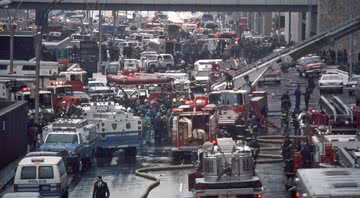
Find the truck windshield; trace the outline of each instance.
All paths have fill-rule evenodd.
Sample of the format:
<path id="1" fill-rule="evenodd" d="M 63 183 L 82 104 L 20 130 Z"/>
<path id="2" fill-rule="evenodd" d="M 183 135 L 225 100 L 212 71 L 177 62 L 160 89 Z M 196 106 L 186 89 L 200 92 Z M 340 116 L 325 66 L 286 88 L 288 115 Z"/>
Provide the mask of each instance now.
<path id="1" fill-rule="evenodd" d="M 52 107 L 51 98 L 51 93 L 40 93 L 39 96 L 39 103 L 42 108 L 50 108 Z M 35 107 L 35 99 L 31 97 L 30 98 L 30 94 L 24 94 L 24 101 L 25 99 L 28 103 L 29 108 L 34 109 Z"/>
<path id="2" fill-rule="evenodd" d="M 238 93 L 213 93 L 209 95 L 209 101 L 211 104 L 222 105 L 242 105 L 243 103 L 243 99 L 242 94 Z"/>
<path id="3" fill-rule="evenodd" d="M 59 143 L 63 143 L 78 144 L 78 136 L 75 134 L 49 134 L 46 139 L 45 143 L 50 144 Z"/>

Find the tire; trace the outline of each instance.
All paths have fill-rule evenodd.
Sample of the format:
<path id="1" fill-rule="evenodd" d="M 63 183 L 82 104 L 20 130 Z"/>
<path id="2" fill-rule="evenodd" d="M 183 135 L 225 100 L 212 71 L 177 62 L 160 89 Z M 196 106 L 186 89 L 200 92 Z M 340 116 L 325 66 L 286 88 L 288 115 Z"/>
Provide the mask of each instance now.
<path id="1" fill-rule="evenodd" d="M 67 189 L 61 197 L 64 198 L 68 198 L 69 196 L 68 190 Z"/>
<path id="2" fill-rule="evenodd" d="M 82 160 L 78 160 L 80 161 L 76 162 L 72 165 L 72 169 L 73 173 L 80 173 L 83 169 L 83 161 Z"/>
<path id="3" fill-rule="evenodd" d="M 90 168 L 92 165 L 92 161 L 91 157 L 87 158 L 86 158 L 82 161 L 85 161 L 83 163 L 86 168 Z"/>
<path id="4" fill-rule="evenodd" d="M 136 157 L 137 152 L 137 148 L 135 147 L 131 147 L 124 149 L 125 152 L 125 156 L 128 157 Z"/>

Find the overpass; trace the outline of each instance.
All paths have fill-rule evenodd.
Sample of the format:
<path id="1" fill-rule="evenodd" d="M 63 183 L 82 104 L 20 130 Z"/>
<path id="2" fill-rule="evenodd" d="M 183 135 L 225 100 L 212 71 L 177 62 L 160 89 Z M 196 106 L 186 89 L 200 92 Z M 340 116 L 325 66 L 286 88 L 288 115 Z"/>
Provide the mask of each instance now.
<path id="1" fill-rule="evenodd" d="M 311 6 L 313 11 L 317 11 L 317 0 L 57 0 L 61 3 L 56 3 L 52 9 L 74 10 L 72 9 L 81 10 L 94 9 L 111 10 L 128 10 L 151 11 L 161 10 L 164 11 L 233 11 L 240 12 L 238 11 L 259 12 L 307 12 Z M 19 8 L 26 9 L 45 9 L 55 0 L 12 0 L 10 7 L 15 8 L 21 3 Z"/>

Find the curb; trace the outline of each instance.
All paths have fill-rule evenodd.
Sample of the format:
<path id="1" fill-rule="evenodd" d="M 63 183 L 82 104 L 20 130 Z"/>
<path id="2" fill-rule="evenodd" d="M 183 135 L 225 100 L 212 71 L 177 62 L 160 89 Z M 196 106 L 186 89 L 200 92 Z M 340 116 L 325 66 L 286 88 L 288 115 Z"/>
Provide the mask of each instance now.
<path id="1" fill-rule="evenodd" d="M 1 190 L 14 178 L 15 174 L 15 170 L 18 164 L 21 160 L 23 157 L 22 155 L 21 157 L 15 160 L 2 169 L 0 171 L 0 190 Z"/>
<path id="2" fill-rule="evenodd" d="M 147 179 L 154 181 L 154 182 L 149 185 L 141 196 L 141 198 L 147 198 L 151 190 L 152 190 L 158 186 L 160 185 L 160 179 L 156 177 L 149 174 L 144 173 L 146 172 L 153 171 L 157 171 L 172 170 L 187 169 L 194 168 L 194 165 L 192 164 L 188 164 L 190 165 L 180 165 L 168 166 L 154 167 L 142 168 L 138 169 L 135 171 L 135 175 Z"/>

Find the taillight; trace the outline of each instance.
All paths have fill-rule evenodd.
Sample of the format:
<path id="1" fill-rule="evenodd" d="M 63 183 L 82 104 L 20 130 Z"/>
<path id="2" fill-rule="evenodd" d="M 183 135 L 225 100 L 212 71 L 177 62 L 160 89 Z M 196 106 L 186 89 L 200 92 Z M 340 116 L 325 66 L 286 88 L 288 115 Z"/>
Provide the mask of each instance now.
<path id="1" fill-rule="evenodd" d="M 201 198 L 203 197 L 199 195 L 198 194 L 196 198 Z"/>
<path id="2" fill-rule="evenodd" d="M 256 198 L 262 198 L 262 194 L 258 194 L 257 193 Z"/>
<path id="3" fill-rule="evenodd" d="M 59 183 L 56 184 L 56 189 L 57 191 L 61 191 L 61 184 Z"/>
<path id="4" fill-rule="evenodd" d="M 295 198 L 300 198 L 301 197 L 299 192 L 297 192 L 295 196 Z"/>

